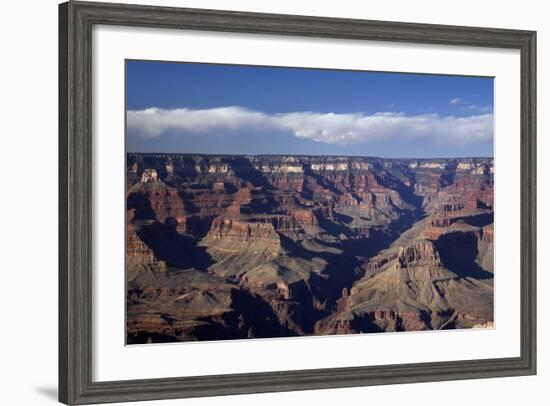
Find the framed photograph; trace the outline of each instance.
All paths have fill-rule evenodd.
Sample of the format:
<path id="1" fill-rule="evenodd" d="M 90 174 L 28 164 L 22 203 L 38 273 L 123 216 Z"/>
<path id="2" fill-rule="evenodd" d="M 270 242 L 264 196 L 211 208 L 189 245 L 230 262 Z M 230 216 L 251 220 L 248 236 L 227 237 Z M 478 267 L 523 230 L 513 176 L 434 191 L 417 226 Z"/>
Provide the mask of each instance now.
<path id="1" fill-rule="evenodd" d="M 60 5 L 59 106 L 60 273 L 59 396 L 61 403 L 77 404 L 252 393 L 536 374 L 535 286 L 536 208 L 536 79 L 535 32 L 512 30 L 98 3 L 70 2 Z"/>

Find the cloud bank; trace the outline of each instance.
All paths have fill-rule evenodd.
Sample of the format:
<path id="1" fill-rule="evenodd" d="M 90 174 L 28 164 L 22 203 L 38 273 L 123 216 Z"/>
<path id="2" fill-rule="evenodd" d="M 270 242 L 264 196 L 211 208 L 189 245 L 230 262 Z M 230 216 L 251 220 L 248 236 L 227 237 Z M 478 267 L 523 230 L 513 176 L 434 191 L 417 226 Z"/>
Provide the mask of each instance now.
<path id="1" fill-rule="evenodd" d="M 278 131 L 292 134 L 296 137 L 327 144 L 351 145 L 356 144 L 364 144 L 376 139 L 431 139 L 439 143 L 462 145 L 490 141 L 493 136 L 493 114 L 483 114 L 464 117 L 449 116 L 443 117 L 436 114 L 420 115 L 406 115 L 402 113 L 386 112 L 372 114 L 356 113 L 343 114 L 308 112 L 295 112 L 275 114 L 268 114 L 236 106 L 205 109 L 189 109 L 185 108 L 171 109 L 150 108 L 142 110 L 131 110 L 127 112 L 127 127 L 129 136 L 136 136 L 146 138 L 155 138 L 169 132 L 175 134 L 226 136 L 243 132 L 260 134 L 268 132 Z"/>

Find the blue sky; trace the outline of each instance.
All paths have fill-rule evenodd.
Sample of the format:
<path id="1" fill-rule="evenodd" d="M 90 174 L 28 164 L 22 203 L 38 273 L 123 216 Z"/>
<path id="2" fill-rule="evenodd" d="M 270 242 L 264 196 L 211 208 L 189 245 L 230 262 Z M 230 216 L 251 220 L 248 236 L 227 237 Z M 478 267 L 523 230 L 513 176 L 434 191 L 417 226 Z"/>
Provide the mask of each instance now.
<path id="1" fill-rule="evenodd" d="M 127 61 L 127 150 L 133 152 L 164 152 L 254 154 L 322 154 L 394 157 L 418 157 L 493 156 L 493 78 L 288 68 L 138 61 Z"/>

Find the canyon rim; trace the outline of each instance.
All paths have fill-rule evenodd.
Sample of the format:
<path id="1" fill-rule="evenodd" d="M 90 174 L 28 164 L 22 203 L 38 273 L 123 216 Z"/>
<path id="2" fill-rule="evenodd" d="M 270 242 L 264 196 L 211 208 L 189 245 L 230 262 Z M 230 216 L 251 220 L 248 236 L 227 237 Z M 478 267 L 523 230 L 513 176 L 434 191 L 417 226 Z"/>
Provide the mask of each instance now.
<path id="1" fill-rule="evenodd" d="M 492 78 L 482 78 L 196 64 L 127 61 L 126 195 L 126 344 L 133 344 L 474 328 L 494 327 L 493 297 L 494 186 Z"/>

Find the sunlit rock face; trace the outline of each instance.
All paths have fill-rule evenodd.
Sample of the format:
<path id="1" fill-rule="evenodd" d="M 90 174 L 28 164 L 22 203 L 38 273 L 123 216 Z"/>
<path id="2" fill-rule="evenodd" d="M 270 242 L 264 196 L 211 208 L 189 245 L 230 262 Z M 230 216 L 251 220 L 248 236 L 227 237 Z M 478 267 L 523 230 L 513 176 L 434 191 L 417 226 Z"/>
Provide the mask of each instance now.
<path id="1" fill-rule="evenodd" d="M 363 157 L 258 155 L 128 154 L 126 191 L 127 339 L 128 343 L 229 339 L 467 328 L 493 327 L 493 158 L 435 159 L 387 159 Z"/>

